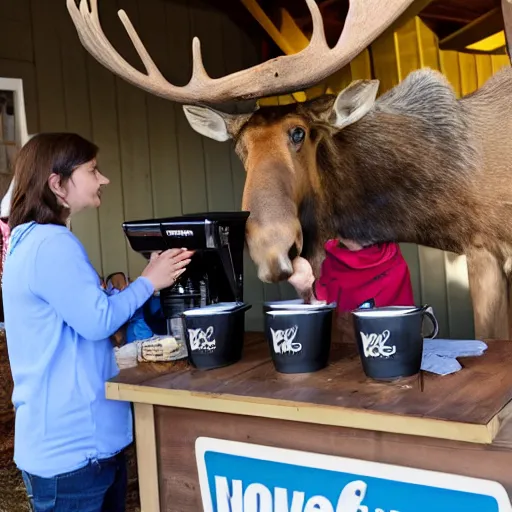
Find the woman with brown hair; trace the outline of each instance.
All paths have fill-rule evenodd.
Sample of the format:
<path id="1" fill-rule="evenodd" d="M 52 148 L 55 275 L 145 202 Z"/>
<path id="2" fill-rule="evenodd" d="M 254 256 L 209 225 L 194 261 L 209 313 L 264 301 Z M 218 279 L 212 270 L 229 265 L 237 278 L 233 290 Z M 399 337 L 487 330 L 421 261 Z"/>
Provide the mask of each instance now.
<path id="1" fill-rule="evenodd" d="M 69 216 L 85 209 L 100 207 L 102 187 L 110 182 L 98 169 L 96 159 L 98 147 L 76 134 L 56 133 L 35 135 L 20 151 L 15 168 L 15 185 L 9 219 L 11 237 L 3 275 L 3 291 L 6 329 L 10 364 L 14 382 L 13 401 L 16 411 L 14 460 L 21 470 L 33 508 L 37 512 L 78 510 L 82 512 L 125 511 L 126 468 L 122 450 L 133 441 L 130 403 L 110 401 L 105 398 L 105 382 L 118 373 L 110 337 L 158 290 L 173 284 L 189 263 L 192 253 L 186 250 L 169 250 L 153 257 L 141 275 L 119 294 L 108 297 L 82 245 L 66 226 Z"/>

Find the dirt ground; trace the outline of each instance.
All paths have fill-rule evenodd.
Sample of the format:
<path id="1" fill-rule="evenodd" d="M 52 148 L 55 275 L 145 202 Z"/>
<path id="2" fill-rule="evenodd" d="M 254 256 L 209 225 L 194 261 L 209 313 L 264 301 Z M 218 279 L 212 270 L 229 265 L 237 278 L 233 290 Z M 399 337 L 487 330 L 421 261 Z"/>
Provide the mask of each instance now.
<path id="1" fill-rule="evenodd" d="M 11 400 L 12 390 L 12 379 L 9 366 L 7 349 L 5 335 L 5 331 L 0 328 L 0 512 L 28 512 L 29 510 L 23 481 L 19 472 L 12 461 L 13 455 L 14 431 L 14 414 Z"/>
<path id="2" fill-rule="evenodd" d="M 0 512 L 29 512 L 24 485 L 18 470 L 12 462 L 13 431 L 11 426 L 2 424 L 1 428 L 2 434 L 0 444 Z"/>
<path id="3" fill-rule="evenodd" d="M 4 330 L 0 328 L 0 512 L 29 512 L 29 508 L 24 485 L 20 474 L 13 462 L 14 424 L 14 417 L 11 400 L 12 390 L 12 380 L 8 363 L 8 357 Z M 135 448 L 132 444 L 127 451 L 128 469 L 128 493 L 126 507 L 126 512 L 140 512 L 140 504 L 138 492 L 138 486 Z"/>

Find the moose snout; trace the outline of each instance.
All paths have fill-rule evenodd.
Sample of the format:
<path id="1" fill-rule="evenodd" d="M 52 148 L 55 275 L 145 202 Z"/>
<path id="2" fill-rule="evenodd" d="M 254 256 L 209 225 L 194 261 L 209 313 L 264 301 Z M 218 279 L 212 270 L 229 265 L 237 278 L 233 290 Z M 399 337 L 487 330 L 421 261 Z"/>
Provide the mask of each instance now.
<path id="1" fill-rule="evenodd" d="M 293 274 L 293 267 L 290 258 L 286 255 L 279 255 L 270 259 L 266 262 L 260 265 L 258 271 L 258 276 L 261 281 L 269 283 L 275 283 L 286 280 Z"/>
<path id="2" fill-rule="evenodd" d="M 273 220 L 267 224 L 247 221 L 247 241 L 251 257 L 257 267 L 259 280 L 268 283 L 275 283 L 287 280 L 293 273 L 292 261 L 299 255 L 302 249 L 302 236 L 298 219 L 289 219 L 285 218 L 279 221 Z"/>

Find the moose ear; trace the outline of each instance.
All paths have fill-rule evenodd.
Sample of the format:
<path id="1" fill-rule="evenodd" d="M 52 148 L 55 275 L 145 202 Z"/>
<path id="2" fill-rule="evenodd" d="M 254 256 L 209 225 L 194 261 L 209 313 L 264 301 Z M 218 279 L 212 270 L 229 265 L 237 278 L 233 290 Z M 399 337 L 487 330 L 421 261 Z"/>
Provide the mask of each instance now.
<path id="1" fill-rule="evenodd" d="M 374 105 L 379 86 L 379 80 L 356 80 L 338 94 L 331 111 L 331 122 L 336 128 L 341 129 L 361 119 Z"/>
<path id="2" fill-rule="evenodd" d="M 228 130 L 227 121 L 227 115 L 207 107 L 194 106 L 190 105 L 184 105 L 183 108 L 185 115 L 191 126 L 195 131 L 202 135 L 221 142 L 226 141 L 232 137 Z"/>

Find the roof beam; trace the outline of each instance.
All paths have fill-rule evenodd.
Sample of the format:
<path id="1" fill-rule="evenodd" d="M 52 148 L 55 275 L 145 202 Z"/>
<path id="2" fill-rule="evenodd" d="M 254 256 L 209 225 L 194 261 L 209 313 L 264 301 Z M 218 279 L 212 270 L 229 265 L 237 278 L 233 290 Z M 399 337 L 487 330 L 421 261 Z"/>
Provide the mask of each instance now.
<path id="1" fill-rule="evenodd" d="M 259 22 L 262 27 L 282 51 L 287 55 L 295 53 L 301 50 L 296 50 L 294 46 L 287 40 L 260 6 L 257 0 L 241 0 L 243 4 L 254 18 Z"/>
<path id="2" fill-rule="evenodd" d="M 503 17 L 501 7 L 496 7 L 459 30 L 439 41 L 439 48 L 442 50 L 468 51 L 467 47 L 479 42 L 502 31 L 503 29 Z"/>

